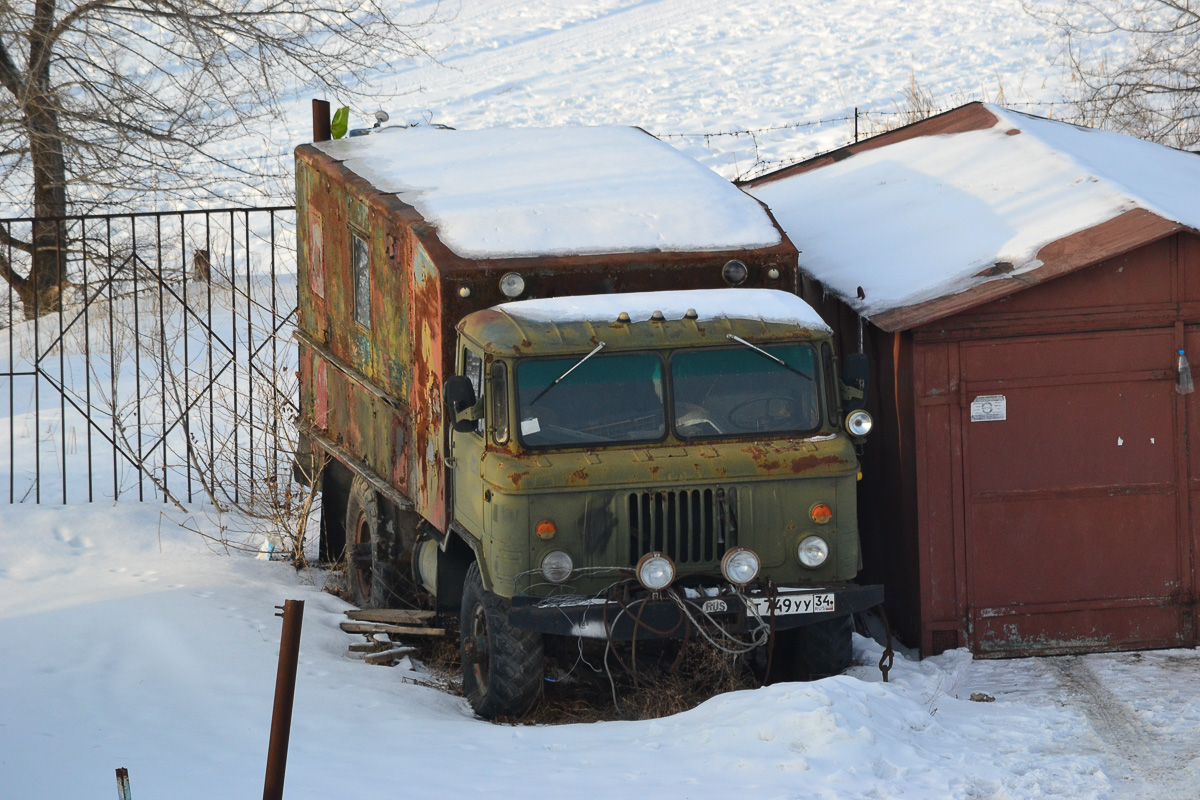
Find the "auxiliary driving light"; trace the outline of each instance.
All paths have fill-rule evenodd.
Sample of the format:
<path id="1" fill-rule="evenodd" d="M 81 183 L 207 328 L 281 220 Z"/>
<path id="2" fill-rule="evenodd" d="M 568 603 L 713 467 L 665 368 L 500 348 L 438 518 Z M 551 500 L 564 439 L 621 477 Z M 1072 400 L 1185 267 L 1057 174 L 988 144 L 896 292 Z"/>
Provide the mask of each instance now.
<path id="1" fill-rule="evenodd" d="M 868 434 L 872 428 L 873 421 L 869 413 L 860 409 L 851 412 L 846 418 L 845 423 L 846 430 L 853 436 L 858 437 L 864 436 Z"/>
<path id="2" fill-rule="evenodd" d="M 659 552 L 653 552 L 642 557 L 637 566 L 637 576 L 640 583 L 647 589 L 653 591 L 659 591 L 668 587 L 673 581 L 675 577 L 675 568 L 670 558 Z"/>
<path id="3" fill-rule="evenodd" d="M 571 557 L 563 551 L 551 551 L 544 556 L 541 563 L 541 571 L 546 580 L 555 583 L 561 583 L 569 578 L 573 570 L 573 563 Z"/>
<path id="4" fill-rule="evenodd" d="M 525 282 L 522 276 L 515 272 L 509 272 L 502 276 L 500 280 L 500 288 L 503 294 L 509 298 L 515 298 L 520 296 L 525 290 Z"/>
<path id="5" fill-rule="evenodd" d="M 758 574 L 760 566 L 760 561 L 758 557 L 752 550 L 742 547 L 737 547 L 727 552 L 721 561 L 721 572 L 729 582 L 739 586 L 744 586 L 753 580 Z"/>
<path id="6" fill-rule="evenodd" d="M 812 535 L 801 541 L 797 549 L 797 556 L 803 567 L 816 568 L 820 566 L 826 561 L 829 551 L 828 545 L 825 540 L 818 536 Z"/>

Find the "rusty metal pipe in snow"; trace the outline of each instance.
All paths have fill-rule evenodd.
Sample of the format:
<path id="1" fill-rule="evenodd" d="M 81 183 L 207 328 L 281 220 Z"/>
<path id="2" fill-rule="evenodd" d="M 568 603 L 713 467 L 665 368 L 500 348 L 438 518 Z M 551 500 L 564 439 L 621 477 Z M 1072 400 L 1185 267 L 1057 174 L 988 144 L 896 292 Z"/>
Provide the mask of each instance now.
<path id="1" fill-rule="evenodd" d="M 263 798 L 267 800 L 282 800 L 295 687 L 304 602 L 288 599 L 280 609 L 283 622 L 278 667 Z"/>

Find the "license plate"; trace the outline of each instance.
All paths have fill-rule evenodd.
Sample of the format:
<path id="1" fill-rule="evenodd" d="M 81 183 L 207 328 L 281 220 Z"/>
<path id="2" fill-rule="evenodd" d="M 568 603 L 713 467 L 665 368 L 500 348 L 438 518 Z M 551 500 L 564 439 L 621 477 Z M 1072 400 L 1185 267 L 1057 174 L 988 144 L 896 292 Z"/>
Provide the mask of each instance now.
<path id="1" fill-rule="evenodd" d="M 774 599 L 774 615 L 779 616 L 796 614 L 823 613 L 835 611 L 835 595 L 831 593 L 813 593 L 811 594 L 787 594 L 777 595 Z M 772 601 L 765 597 L 750 599 L 759 616 L 765 617 L 771 615 L 771 605 Z"/>

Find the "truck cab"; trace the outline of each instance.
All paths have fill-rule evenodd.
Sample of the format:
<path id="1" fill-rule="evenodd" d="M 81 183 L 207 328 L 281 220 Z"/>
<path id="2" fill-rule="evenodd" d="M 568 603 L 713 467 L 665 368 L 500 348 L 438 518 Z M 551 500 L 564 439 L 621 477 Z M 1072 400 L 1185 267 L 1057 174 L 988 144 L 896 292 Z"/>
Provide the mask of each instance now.
<path id="1" fill-rule="evenodd" d="M 650 640 L 708 622 L 742 641 L 764 643 L 772 632 L 798 652 L 786 654 L 796 673 L 834 674 L 850 666 L 850 615 L 882 602 L 879 588 L 853 585 L 860 563 L 855 497 L 858 466 L 852 434 L 870 423 L 861 410 L 845 421 L 830 330 L 807 304 L 792 294 L 769 290 L 720 289 L 594 296 L 510 302 L 470 314 L 458 325 L 457 373 L 445 390 L 451 434 L 453 528 L 477 553 L 477 581 L 462 609 L 466 692 L 478 708 L 490 708 L 488 694 L 506 662 L 521 663 L 526 654 L 504 652 L 498 640 L 537 650 L 537 635 Z M 438 543 L 430 539 L 417 553 L 425 588 L 435 592 Z M 499 626 L 520 630 L 524 636 L 495 636 Z M 536 690 L 532 679 L 527 689 L 505 687 L 518 697 Z M 488 594 L 499 602 L 490 610 L 481 599 Z M 807 642 L 819 630 L 820 647 Z"/>

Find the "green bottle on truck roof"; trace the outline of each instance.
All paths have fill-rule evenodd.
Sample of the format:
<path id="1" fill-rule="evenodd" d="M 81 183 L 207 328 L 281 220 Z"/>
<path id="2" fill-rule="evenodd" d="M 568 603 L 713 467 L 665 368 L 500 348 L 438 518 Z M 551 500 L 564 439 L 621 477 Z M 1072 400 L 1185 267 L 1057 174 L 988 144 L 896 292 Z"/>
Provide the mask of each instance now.
<path id="1" fill-rule="evenodd" d="M 780 674 L 794 679 L 840 673 L 851 663 L 852 614 L 882 603 L 882 587 L 853 583 L 861 565 L 856 509 L 857 445 L 869 430 L 862 356 L 849 356 L 839 378 L 832 331 L 798 294 L 797 253 L 765 207 L 711 171 L 638 129 L 614 127 L 461 131 L 416 125 L 298 146 L 300 410 L 296 476 L 321 490 L 323 555 L 345 560 L 348 593 L 362 607 L 427 609 L 459 622 L 464 695 L 482 718 L 522 715 L 538 700 L 545 680 L 546 644 L 581 638 L 621 646 L 716 635 L 747 650 L 771 646 Z"/>

